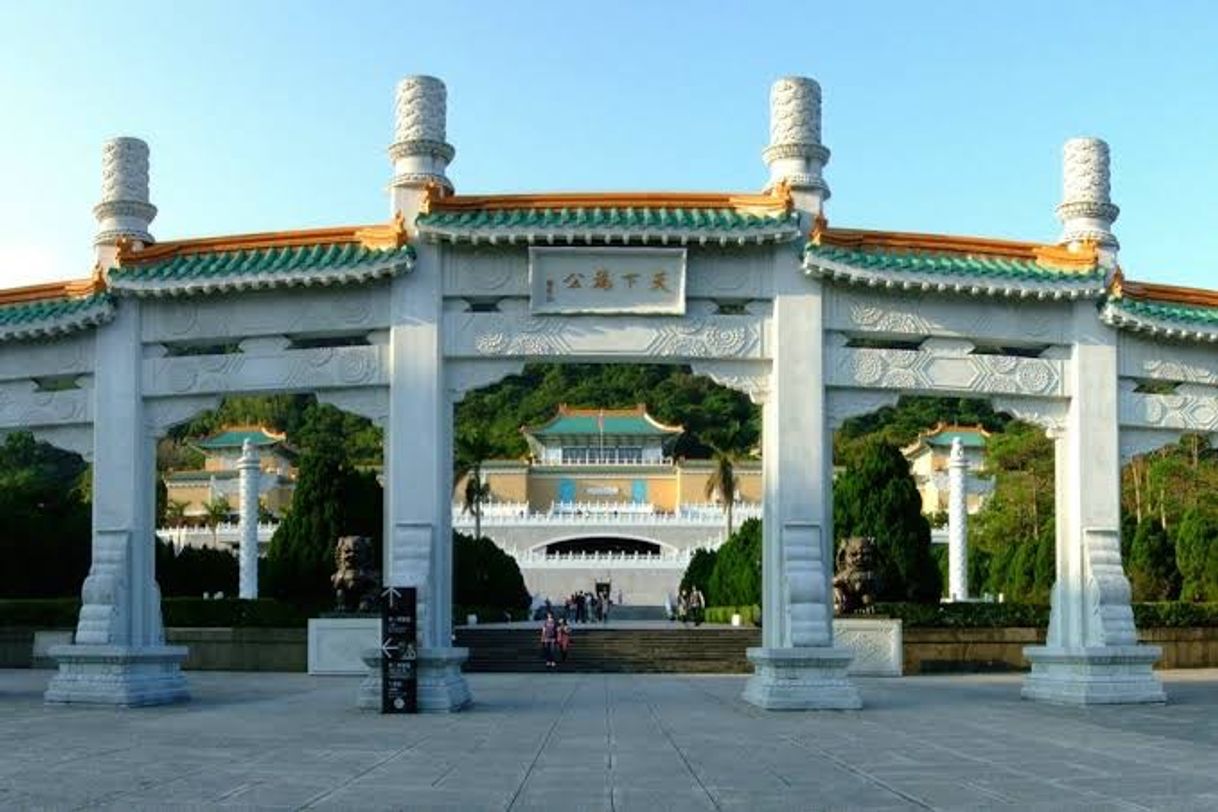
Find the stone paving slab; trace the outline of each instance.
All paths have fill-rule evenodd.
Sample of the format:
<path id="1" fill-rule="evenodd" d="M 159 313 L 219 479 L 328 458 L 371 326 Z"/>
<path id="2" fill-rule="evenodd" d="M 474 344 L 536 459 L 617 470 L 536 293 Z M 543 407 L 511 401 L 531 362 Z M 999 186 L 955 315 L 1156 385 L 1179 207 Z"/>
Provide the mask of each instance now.
<path id="1" fill-rule="evenodd" d="M 740 701 L 742 676 L 474 674 L 469 678 L 477 704 L 470 712 L 448 716 L 379 716 L 353 707 L 358 678 L 204 672 L 189 674 L 195 701 L 182 706 L 128 710 L 44 706 L 40 698 L 50 671 L 0 671 L 0 809 L 499 810 L 872 810 L 1218 810 L 1218 670 L 1162 672 L 1170 698 L 1168 706 L 1060 708 L 1019 700 L 1020 675 L 929 676 L 858 681 L 866 705 L 862 711 L 781 714 L 761 711 Z"/>

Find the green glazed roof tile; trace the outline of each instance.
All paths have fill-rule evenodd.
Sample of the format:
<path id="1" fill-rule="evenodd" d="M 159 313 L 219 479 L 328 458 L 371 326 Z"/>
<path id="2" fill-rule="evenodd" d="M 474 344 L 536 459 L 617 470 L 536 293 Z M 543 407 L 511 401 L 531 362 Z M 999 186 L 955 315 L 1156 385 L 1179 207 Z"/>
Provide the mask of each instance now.
<path id="1" fill-rule="evenodd" d="M 708 209 L 610 207 L 588 208 L 496 209 L 465 211 L 438 211 L 420 215 L 416 224 L 421 228 L 438 232 L 474 230 L 533 231 L 648 229 L 653 230 L 701 230 L 745 236 L 778 231 L 790 231 L 798 227 L 798 217 L 796 213 L 770 215 L 752 214 L 729 208 Z"/>
<path id="2" fill-rule="evenodd" d="M 1041 282 L 1101 282 L 1105 273 L 1098 267 L 1089 271 L 1060 270 L 1040 265 L 1036 260 L 985 256 L 907 252 L 903 251 L 863 250 L 827 245 L 809 244 L 804 249 L 805 260 L 814 264 L 818 260 L 862 268 L 872 271 L 914 274 L 919 273 L 952 276 L 961 276 L 998 281 Z"/>
<path id="3" fill-rule="evenodd" d="M 272 446 L 283 442 L 283 438 L 268 433 L 261 429 L 235 429 L 221 432 L 196 442 L 195 445 L 201 449 L 216 450 L 230 448 L 241 448 L 247 439 L 256 447 Z"/>
<path id="4" fill-rule="evenodd" d="M 73 298 L 64 297 L 28 302 L 0 305 L 0 339 L 30 337 L 70 331 L 95 325 L 108 320 L 113 312 L 112 297 L 105 292 L 91 295 Z"/>
<path id="5" fill-rule="evenodd" d="M 1188 323 L 1207 326 L 1218 326 L 1218 308 L 1213 308 L 1195 305 L 1140 300 L 1124 297 L 1109 300 L 1120 309 L 1133 315 L 1154 319 Z"/>
<path id="6" fill-rule="evenodd" d="M 388 250 L 365 247 L 355 243 L 289 246 L 181 254 L 163 259 L 119 267 L 110 272 L 111 285 L 118 291 L 136 291 L 157 290 L 175 292 L 179 285 L 183 288 L 220 282 L 223 287 L 267 286 L 308 283 L 337 284 L 362 281 L 379 276 L 390 275 L 414 259 L 414 250 L 410 245 Z"/>

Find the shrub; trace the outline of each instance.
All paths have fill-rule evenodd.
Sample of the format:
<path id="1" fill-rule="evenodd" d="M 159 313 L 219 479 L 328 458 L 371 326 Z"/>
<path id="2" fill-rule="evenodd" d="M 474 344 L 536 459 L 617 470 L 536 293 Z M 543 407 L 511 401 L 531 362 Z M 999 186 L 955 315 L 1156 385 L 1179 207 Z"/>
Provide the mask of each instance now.
<path id="1" fill-rule="evenodd" d="M 163 597 L 201 597 L 203 593 L 221 592 L 234 597 L 238 589 L 238 559 L 231 551 L 222 549 L 186 547 L 176 552 L 172 544 L 162 542 L 158 539 L 156 545 L 156 567 L 155 574 Z"/>
<path id="2" fill-rule="evenodd" d="M 758 604 L 741 606 L 713 606 L 706 609 L 706 622 L 720 624 L 730 624 L 732 616 L 737 613 L 741 615 L 742 624 L 749 624 L 760 627 L 762 623 L 761 609 Z"/>
<path id="3" fill-rule="evenodd" d="M 531 598 L 515 559 L 502 550 L 489 537 L 476 538 L 457 532 L 453 532 L 453 601 L 456 606 L 471 606 L 488 608 L 496 613 L 492 617 L 500 618 L 504 609 L 527 611 L 531 604 Z M 464 615 L 454 615 L 462 621 Z"/>
<path id="4" fill-rule="evenodd" d="M 760 603 L 762 583 L 762 525 L 760 519 L 749 519 L 719 548 L 713 568 L 704 591 L 708 605 L 725 606 L 750 605 Z"/>
<path id="5" fill-rule="evenodd" d="M 883 598 L 889 600 L 909 600 L 928 603 L 938 601 L 942 588 L 939 570 L 931 554 L 929 523 L 921 511 L 922 501 L 906 460 L 895 446 L 876 438 L 865 441 L 848 462 L 847 468 L 834 484 L 834 525 L 837 540 L 857 536 L 874 537 L 878 549 Z"/>
<path id="6" fill-rule="evenodd" d="M 1183 518 L 1176 532 L 1176 553 L 1178 568 L 1182 577 L 1181 599 L 1188 601 L 1218 601 L 1218 522 L 1214 517 L 1192 509 Z"/>
<path id="7" fill-rule="evenodd" d="M 718 558 L 718 551 L 701 548 L 695 551 L 684 574 L 679 587 L 681 591 L 691 591 L 695 586 L 701 590 L 704 596 L 709 594 L 711 576 Z"/>
<path id="8" fill-rule="evenodd" d="M 1131 545 L 1127 569 L 1132 588 L 1133 599 L 1139 601 L 1158 601 L 1171 600 L 1178 596 L 1180 588 L 1180 578 L 1176 563 L 1175 548 L 1158 520 L 1148 519 L 1139 524 Z"/>

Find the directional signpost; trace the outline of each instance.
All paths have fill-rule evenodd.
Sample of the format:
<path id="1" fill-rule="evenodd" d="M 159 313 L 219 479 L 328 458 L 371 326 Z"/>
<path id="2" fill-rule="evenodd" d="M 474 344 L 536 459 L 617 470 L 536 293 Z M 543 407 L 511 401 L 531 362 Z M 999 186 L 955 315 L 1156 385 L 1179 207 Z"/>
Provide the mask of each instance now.
<path id="1" fill-rule="evenodd" d="M 382 690 L 381 713 L 417 713 L 417 666 L 416 647 L 417 621 L 416 616 L 417 596 L 415 587 L 388 587 L 382 591 L 382 642 L 381 646 Z"/>

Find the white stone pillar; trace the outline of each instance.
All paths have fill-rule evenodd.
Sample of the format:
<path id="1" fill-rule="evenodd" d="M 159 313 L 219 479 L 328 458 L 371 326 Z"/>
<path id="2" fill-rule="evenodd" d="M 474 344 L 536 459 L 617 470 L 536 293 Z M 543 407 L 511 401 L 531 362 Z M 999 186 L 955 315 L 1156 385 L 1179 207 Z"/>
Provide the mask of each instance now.
<path id="1" fill-rule="evenodd" d="M 1130 604 L 1131 590 L 1122 568 L 1120 552 L 1120 453 L 1118 431 L 1118 365 L 1116 332 L 1096 319 L 1094 304 L 1086 301 L 1073 304 L 1072 327 L 1075 338 L 1066 380 L 1071 399 L 1064 429 L 1056 438 L 1057 515 L 1056 580 L 1051 595 L 1052 609 L 1046 645 L 1025 648 L 1025 655 L 1033 666 L 1022 690 L 1024 698 L 1070 704 L 1102 704 L 1164 702 L 1166 697 L 1152 666 L 1162 653 L 1158 647 L 1139 645 Z"/>
<path id="2" fill-rule="evenodd" d="M 763 152 L 763 158 L 770 171 L 769 190 L 781 182 L 790 186 L 797 207 L 813 218 L 822 213 L 823 205 L 831 193 L 821 173 L 829 158 L 830 152 L 821 142 L 821 87 L 811 78 L 791 76 L 779 79 L 772 85 L 770 95 L 770 142 Z"/>
<path id="3" fill-rule="evenodd" d="M 45 693 L 47 703 L 83 703 L 128 706 L 161 704 L 189 699 L 189 690 L 180 669 L 188 649 L 165 644 L 154 566 L 156 476 L 154 439 L 145 419 L 142 396 L 141 302 L 137 299 L 122 300 L 112 321 L 97 328 L 93 398 L 94 429 L 92 531 L 92 563 L 82 589 L 82 605 L 73 645 L 52 647 L 49 653 L 60 665 Z"/>
<path id="4" fill-rule="evenodd" d="M 821 283 L 799 274 L 792 252 L 776 248 L 773 283 L 775 294 L 768 347 L 773 348 L 772 370 L 763 408 L 763 620 L 762 647 L 747 650 L 755 671 L 746 684 L 743 697 L 747 701 L 765 709 L 848 709 L 861 707 L 861 698 L 845 674 L 853 655 L 833 646 L 832 568 L 831 434 L 827 426 L 824 359 L 824 293 Z"/>
<path id="5" fill-rule="evenodd" d="M 1109 148 L 1106 142 L 1097 138 L 1080 137 L 1067 140 L 1063 147 L 1063 187 L 1062 200 L 1057 209 L 1057 216 L 1064 228 L 1058 242 L 1069 245 L 1088 240 L 1097 244 L 1102 252 L 1114 255 L 1119 245 L 1111 227 L 1119 215 L 1119 208 L 1110 200 L 1110 165 Z"/>
<path id="6" fill-rule="evenodd" d="M 438 245 L 415 242 L 416 260 L 411 274 L 395 278 L 391 284 L 392 325 L 389 340 L 390 368 L 390 409 L 385 434 L 385 500 L 386 510 L 384 583 L 418 588 L 419 708 L 425 711 L 457 711 L 471 702 L 468 686 L 460 670 L 469 652 L 452 646 L 451 557 L 452 402 L 445 388 L 442 337 L 442 283 Z M 445 142 L 445 93 L 443 84 L 432 77 L 409 77 L 398 84 L 396 141 L 390 151 L 396 172 L 391 192 L 393 215 L 402 214 L 411 233 L 429 181 L 448 183 L 442 172 L 453 151 Z"/>
<path id="7" fill-rule="evenodd" d="M 106 141 L 103 145 L 102 186 L 100 202 L 92 210 L 99 226 L 95 237 L 96 263 L 104 269 L 114 265 L 118 241 L 124 239 L 145 244 L 155 242 L 148 229 L 158 210 L 149 201 L 149 148 L 145 142 L 137 138 L 121 137 Z"/>
<path id="8" fill-rule="evenodd" d="M 949 598 L 953 601 L 967 601 L 969 596 L 968 578 L 967 523 L 967 471 L 968 465 L 960 437 L 955 437 L 952 442 L 948 466 L 949 470 L 949 502 L 948 525 L 949 549 Z"/>
<path id="9" fill-rule="evenodd" d="M 241 456 L 238 461 L 239 485 L 239 598 L 252 600 L 258 598 L 258 571 L 259 553 L 258 528 L 260 477 L 261 472 L 259 454 L 250 440 L 246 439 L 243 444 Z"/>

